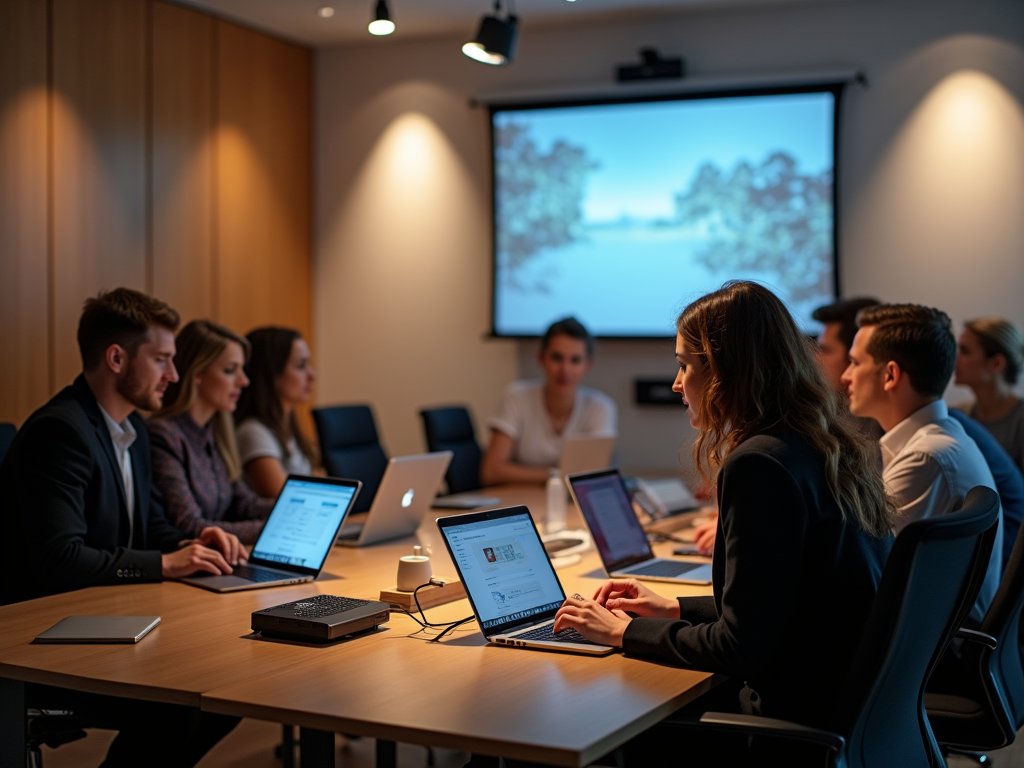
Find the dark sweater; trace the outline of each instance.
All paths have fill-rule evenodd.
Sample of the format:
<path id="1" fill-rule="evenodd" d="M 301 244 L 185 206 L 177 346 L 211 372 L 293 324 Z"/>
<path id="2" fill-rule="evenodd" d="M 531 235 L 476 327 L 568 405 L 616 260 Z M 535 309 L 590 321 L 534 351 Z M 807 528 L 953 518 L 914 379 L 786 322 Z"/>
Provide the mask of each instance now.
<path id="1" fill-rule="evenodd" d="M 826 717 L 847 673 L 878 586 L 894 536 L 875 540 L 852 522 L 845 522 L 827 487 L 821 457 L 799 437 L 785 432 L 755 436 L 738 446 L 727 459 L 718 478 L 719 522 L 713 562 L 713 597 L 679 598 L 681 620 L 642 618 L 631 621 L 624 635 L 624 651 L 700 670 L 724 673 L 746 682 L 744 710 L 814 725 Z"/>
<path id="2" fill-rule="evenodd" d="M 167 518 L 189 536 L 197 537 L 205 527 L 216 526 L 236 535 L 244 545 L 255 543 L 274 504 L 274 500 L 259 496 L 240 479 L 232 480 L 225 462 L 215 442 L 212 423 L 204 427 L 197 425 L 187 412 L 171 418 L 155 418 L 149 422 L 152 450 L 154 483 L 163 495 Z"/>

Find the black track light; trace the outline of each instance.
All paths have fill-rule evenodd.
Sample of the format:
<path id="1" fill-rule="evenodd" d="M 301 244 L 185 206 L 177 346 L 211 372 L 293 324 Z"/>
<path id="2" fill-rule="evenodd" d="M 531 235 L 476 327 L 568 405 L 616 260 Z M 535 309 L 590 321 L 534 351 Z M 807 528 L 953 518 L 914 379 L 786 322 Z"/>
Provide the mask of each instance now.
<path id="1" fill-rule="evenodd" d="M 372 34 L 378 36 L 388 35 L 394 32 L 395 28 L 395 23 L 391 20 L 386 0 L 377 0 L 374 15 L 374 19 L 368 24 L 368 31 Z"/>
<path id="2" fill-rule="evenodd" d="M 462 48 L 463 53 L 472 59 L 491 65 L 506 65 L 514 61 L 518 32 L 518 17 L 509 12 L 503 20 L 499 15 L 501 11 L 500 0 L 495 3 L 495 14 L 483 16 L 477 33 L 473 40 L 464 44 Z"/>

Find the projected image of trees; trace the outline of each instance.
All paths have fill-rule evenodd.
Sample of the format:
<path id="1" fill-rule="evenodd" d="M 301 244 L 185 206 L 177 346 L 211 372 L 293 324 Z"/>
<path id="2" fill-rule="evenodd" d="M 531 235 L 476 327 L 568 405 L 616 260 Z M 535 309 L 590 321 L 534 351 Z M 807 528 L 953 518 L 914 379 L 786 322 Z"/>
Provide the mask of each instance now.
<path id="1" fill-rule="evenodd" d="M 599 166 L 588 157 L 586 150 L 563 141 L 556 141 L 547 153 L 539 151 L 526 126 L 516 123 L 510 123 L 495 129 L 496 199 L 500 208 L 499 219 L 508 224 L 497 231 L 498 262 L 510 287 L 524 288 L 518 278 L 522 264 L 546 249 L 555 249 L 577 242 L 582 236 L 582 205 L 587 174 Z M 543 281 L 535 281 L 532 287 L 542 292 L 549 290 Z"/>
<path id="2" fill-rule="evenodd" d="M 768 285 L 788 303 L 801 325 L 811 331 L 810 312 L 833 299 L 833 94 L 817 92 L 620 104 L 606 104 L 498 111 L 493 116 L 495 188 L 495 331 L 511 335 L 538 335 L 555 319 L 574 314 L 600 336 L 673 336 L 675 315 L 685 303 L 731 279 L 753 279 Z"/>
<path id="3" fill-rule="evenodd" d="M 795 159 L 783 152 L 776 152 L 759 165 L 741 161 L 727 174 L 711 162 L 703 165 L 687 191 L 676 197 L 676 209 L 679 222 L 684 225 L 706 224 L 709 237 L 708 245 L 697 253 L 697 259 L 714 272 L 730 274 L 743 270 L 776 272 L 795 300 L 827 294 L 831 285 L 832 218 L 832 173 L 827 171 L 816 176 L 799 173 Z"/>

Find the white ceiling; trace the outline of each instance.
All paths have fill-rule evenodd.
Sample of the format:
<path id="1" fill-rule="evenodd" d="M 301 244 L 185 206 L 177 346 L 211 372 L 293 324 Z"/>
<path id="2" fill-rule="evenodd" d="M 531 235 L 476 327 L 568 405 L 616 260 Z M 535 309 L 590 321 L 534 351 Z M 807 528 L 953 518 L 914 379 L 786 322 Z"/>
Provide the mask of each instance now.
<path id="1" fill-rule="evenodd" d="M 356 42 L 367 42 L 373 38 L 366 29 L 377 0 L 178 0 L 184 3 L 306 45 L 317 47 Z M 666 10 L 777 5 L 787 2 L 825 2 L 829 0 L 576 0 L 513 0 L 513 6 L 523 26 L 540 23 L 564 23 L 610 15 L 638 15 Z M 396 25 L 395 39 L 446 34 L 465 34 L 468 40 L 475 31 L 481 15 L 493 9 L 493 0 L 388 0 L 391 16 Z M 328 5 L 336 11 L 331 18 L 319 18 L 316 10 Z"/>

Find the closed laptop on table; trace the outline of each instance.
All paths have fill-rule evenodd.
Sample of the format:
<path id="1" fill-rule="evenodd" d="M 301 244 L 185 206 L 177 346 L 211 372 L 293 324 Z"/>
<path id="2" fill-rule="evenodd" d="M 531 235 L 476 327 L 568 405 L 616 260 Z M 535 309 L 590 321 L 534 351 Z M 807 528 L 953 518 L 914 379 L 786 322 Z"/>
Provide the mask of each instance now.
<path id="1" fill-rule="evenodd" d="M 233 567 L 233 573 L 222 575 L 199 574 L 180 579 L 185 583 L 219 592 L 226 592 L 313 581 L 320 573 L 345 518 L 352 506 L 362 483 L 355 480 L 290 475 L 287 480 L 251 552 L 248 564 Z"/>

